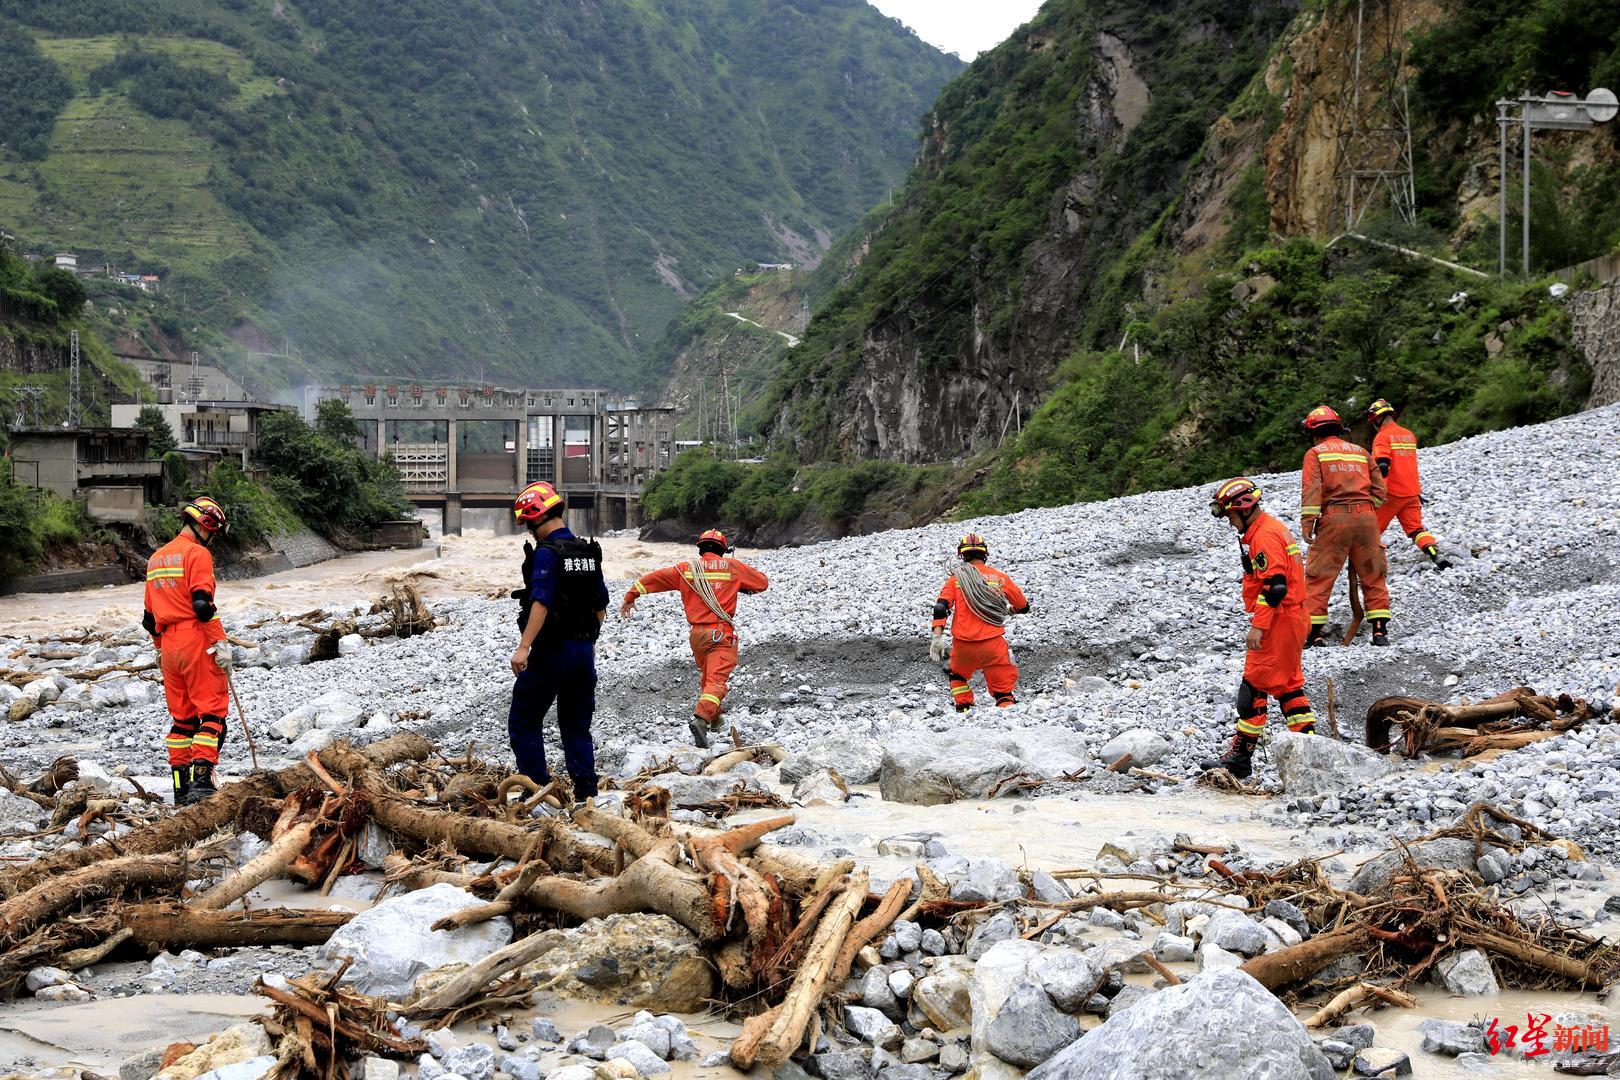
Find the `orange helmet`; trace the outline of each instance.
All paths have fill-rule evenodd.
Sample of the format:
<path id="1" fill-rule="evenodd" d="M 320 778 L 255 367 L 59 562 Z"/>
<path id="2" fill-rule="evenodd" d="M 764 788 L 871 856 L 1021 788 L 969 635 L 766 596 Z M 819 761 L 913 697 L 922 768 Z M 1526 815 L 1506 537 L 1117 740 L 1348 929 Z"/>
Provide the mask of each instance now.
<path id="1" fill-rule="evenodd" d="M 700 552 L 710 551 L 714 554 L 724 555 L 729 553 L 733 550 L 723 532 L 717 529 L 710 529 L 701 534 L 697 540 L 697 546 Z"/>
<path id="2" fill-rule="evenodd" d="M 957 548 L 958 556 L 966 560 L 970 555 L 977 555 L 982 558 L 988 559 L 988 546 L 983 537 L 975 533 L 969 533 L 960 538 Z"/>
<path id="3" fill-rule="evenodd" d="M 1380 398 L 1371 403 L 1368 407 L 1367 412 L 1368 419 L 1374 421 L 1385 414 L 1394 416 L 1397 410 L 1384 399 Z"/>
<path id="4" fill-rule="evenodd" d="M 1244 512 L 1258 507 L 1262 496 L 1261 490 L 1253 481 L 1242 476 L 1227 481 L 1217 487 L 1210 500 L 1211 514 L 1217 519 L 1225 517 L 1228 512 L 1234 511 Z"/>
<path id="5" fill-rule="evenodd" d="M 216 533 L 228 531 L 228 521 L 224 510 L 216 500 L 206 496 L 201 496 L 183 506 L 181 512 L 183 518 L 204 533 L 210 536 Z"/>
<path id="6" fill-rule="evenodd" d="M 1336 411 L 1326 406 L 1320 406 L 1311 410 L 1302 422 L 1304 428 L 1308 431 L 1314 432 L 1329 428 L 1343 429 L 1343 423 Z"/>
<path id="7" fill-rule="evenodd" d="M 526 525 L 541 521 L 554 508 L 564 503 L 564 497 L 555 490 L 551 484 L 544 482 L 535 482 L 528 485 L 517 497 L 513 505 L 514 517 L 519 524 Z"/>

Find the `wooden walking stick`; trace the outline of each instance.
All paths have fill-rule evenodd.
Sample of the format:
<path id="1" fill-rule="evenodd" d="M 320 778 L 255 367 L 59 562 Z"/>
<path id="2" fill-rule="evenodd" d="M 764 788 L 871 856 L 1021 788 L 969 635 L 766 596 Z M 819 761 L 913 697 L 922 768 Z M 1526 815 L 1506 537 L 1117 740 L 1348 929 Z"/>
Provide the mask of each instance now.
<path id="1" fill-rule="evenodd" d="M 250 752 L 252 768 L 255 772 L 259 769 L 255 743 L 242 705 L 234 683 L 233 671 L 226 669 L 227 681 L 231 699 L 235 705 L 238 717 L 246 737 Z"/>
<path id="2" fill-rule="evenodd" d="M 1341 642 L 1341 646 L 1349 646 L 1357 635 L 1365 613 L 1360 580 L 1353 565 L 1347 565 L 1348 579 L 1352 617 L 1347 630 Z"/>

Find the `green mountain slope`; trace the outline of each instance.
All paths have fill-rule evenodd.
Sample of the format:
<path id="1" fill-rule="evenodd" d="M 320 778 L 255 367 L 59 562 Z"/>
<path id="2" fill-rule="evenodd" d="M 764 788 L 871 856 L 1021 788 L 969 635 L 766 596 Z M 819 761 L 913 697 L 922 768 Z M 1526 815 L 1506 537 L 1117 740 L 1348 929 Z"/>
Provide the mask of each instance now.
<path id="1" fill-rule="evenodd" d="M 686 298 L 752 260 L 810 262 L 900 178 L 914 155 L 917 116 L 959 66 L 859 0 L 652 0 L 598 5 L 506 0 L 175 0 L 158 6 L 129 0 L 0 0 L 0 73 L 0 86 L 23 89 L 0 112 L 0 224 L 28 241 L 164 276 L 162 325 L 115 327 L 119 332 L 191 346 L 279 351 L 286 340 L 304 360 L 264 359 L 246 373 L 270 384 L 366 372 L 625 385 L 646 380 L 645 358 Z"/>
<path id="2" fill-rule="evenodd" d="M 1047 0 L 1037 17 L 945 88 L 930 117 L 922 157 L 891 205 L 872 214 L 806 283 L 815 315 L 753 419 L 785 461 L 975 462 L 989 467 L 969 509 L 1000 510 L 1207 480 L 1230 472 L 1298 466 L 1298 417 L 1318 402 L 1356 413 L 1374 395 L 1396 400 L 1430 440 L 1533 421 L 1582 407 L 1591 378 L 1572 342 L 1568 313 L 1539 280 L 1493 282 L 1345 236 L 1335 165 L 1342 114 L 1357 100 L 1374 127 L 1377 93 L 1350 94 L 1357 4 L 1260 0 Z M 1381 204 L 1356 227 L 1376 240 L 1494 271 L 1497 238 L 1494 97 L 1522 86 L 1588 89 L 1620 71 L 1620 7 L 1392 0 L 1370 18 L 1396 17 L 1409 51 L 1417 220 L 1402 222 Z M 1533 268 L 1548 272 L 1620 247 L 1620 122 L 1592 132 L 1536 135 Z M 1367 45 L 1361 69 L 1370 89 L 1394 67 L 1386 46 Z M 1510 219 L 1509 261 L 1517 260 L 1517 210 Z M 1572 23 L 1582 26 L 1581 48 L 1565 48 Z M 1392 40 L 1375 24 L 1368 42 Z"/>

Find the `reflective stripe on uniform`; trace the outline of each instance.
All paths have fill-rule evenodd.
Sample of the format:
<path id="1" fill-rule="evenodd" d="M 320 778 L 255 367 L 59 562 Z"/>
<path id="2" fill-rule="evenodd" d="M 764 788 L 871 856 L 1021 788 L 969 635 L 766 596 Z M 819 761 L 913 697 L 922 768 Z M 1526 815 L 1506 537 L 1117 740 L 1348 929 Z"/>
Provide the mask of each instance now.
<path id="1" fill-rule="evenodd" d="M 161 568 L 148 570 L 146 577 L 148 581 L 160 578 L 176 577 L 180 577 L 184 576 L 184 569 L 179 567 L 173 568 Z"/>
<path id="2" fill-rule="evenodd" d="M 953 686 L 952 691 L 953 695 L 959 696 L 972 693 L 971 687 L 965 684 L 961 686 Z"/>
<path id="3" fill-rule="evenodd" d="M 1392 616 L 1389 609 L 1370 609 L 1365 612 L 1367 618 L 1374 619 L 1388 619 Z"/>
<path id="4" fill-rule="evenodd" d="M 1318 461 L 1342 461 L 1355 462 L 1365 464 L 1368 458 L 1363 454 L 1335 453 L 1324 453 L 1318 455 Z"/>
<path id="5" fill-rule="evenodd" d="M 711 693 L 704 693 L 700 695 L 700 702 L 706 702 L 717 705 L 721 704 L 721 698 Z"/>
<path id="6" fill-rule="evenodd" d="M 208 747 L 217 747 L 219 743 L 218 737 L 200 733 L 193 738 L 193 744 Z"/>
<path id="7" fill-rule="evenodd" d="M 1302 516 L 1316 516 L 1320 514 L 1321 507 L 1318 505 L 1313 505 L 1309 506 L 1302 506 L 1301 509 Z"/>
<path id="8" fill-rule="evenodd" d="M 1310 620 L 1313 625 L 1325 625 L 1328 620 L 1327 614 L 1317 615 L 1314 614 L 1310 616 Z"/>
<path id="9" fill-rule="evenodd" d="M 634 587 L 638 594 L 643 596 L 647 595 L 647 589 L 639 579 L 634 583 Z"/>
<path id="10" fill-rule="evenodd" d="M 1251 736 L 1258 736 L 1263 733 L 1265 720 L 1263 713 L 1257 723 L 1242 718 L 1237 721 L 1237 729 L 1243 734 Z"/>
<path id="11" fill-rule="evenodd" d="M 1410 450 L 1415 451 L 1419 448 L 1415 442 L 1393 442 L 1389 444 L 1392 449 L 1399 450 Z"/>
<path id="12" fill-rule="evenodd" d="M 1296 543 L 1290 543 L 1286 549 L 1286 554 L 1293 555 L 1301 555 L 1301 547 Z"/>

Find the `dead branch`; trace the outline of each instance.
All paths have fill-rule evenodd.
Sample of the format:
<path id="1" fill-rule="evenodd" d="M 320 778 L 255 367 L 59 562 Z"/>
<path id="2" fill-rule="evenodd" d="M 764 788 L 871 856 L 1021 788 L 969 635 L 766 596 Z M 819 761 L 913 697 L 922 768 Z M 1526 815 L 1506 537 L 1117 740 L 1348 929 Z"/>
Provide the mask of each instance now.
<path id="1" fill-rule="evenodd" d="M 184 948 L 232 948 L 259 945 L 283 945 L 304 946 L 324 943 L 353 917 L 353 913 L 337 909 L 326 910 L 268 909 L 249 912 L 235 911 L 195 911 L 173 902 L 127 906 L 119 911 L 119 920 L 131 931 L 133 943 L 149 950 Z"/>
<path id="2" fill-rule="evenodd" d="M 1334 1025 L 1350 1012 L 1372 1001 L 1378 1001 L 1410 1008 L 1417 1007 L 1418 1001 L 1409 995 L 1392 988 L 1374 986 L 1362 981 L 1340 992 L 1325 1006 L 1314 1013 L 1304 1021 L 1304 1027 L 1315 1029 Z"/>
<path id="3" fill-rule="evenodd" d="M 1372 945 L 1372 937 L 1358 924 L 1319 935 L 1299 944 L 1252 958 L 1241 965 L 1241 969 L 1253 977 L 1269 990 L 1274 990 L 1308 978 L 1341 957 L 1367 949 Z"/>
<path id="4" fill-rule="evenodd" d="M 848 976 L 857 953 L 891 926 L 912 892 L 910 879 L 900 878 L 894 881 L 874 912 L 854 924 L 841 946 L 828 977 L 828 984 L 835 986 L 841 985 Z"/>
<path id="5" fill-rule="evenodd" d="M 278 798 L 312 784 L 317 778 L 302 764 L 274 773 L 258 773 L 226 786 L 204 801 L 185 808 L 164 819 L 119 837 L 116 848 L 106 840 L 73 850 L 56 852 L 26 865 L 0 870 L 0 897 L 12 897 L 46 880 L 118 855 L 146 855 L 179 850 L 191 846 L 232 823 L 245 802 L 251 797 Z M 346 744 L 337 744 L 321 752 L 320 759 L 330 769 L 344 754 L 356 754 L 377 770 L 405 761 L 425 759 L 433 750 L 430 742 L 418 734 L 400 734 L 373 744 L 362 751 L 351 751 Z"/>
<path id="6" fill-rule="evenodd" d="M 307 821 L 291 827 L 262 852 L 240 868 L 236 873 L 218 883 L 206 893 L 191 903 L 192 908 L 198 910 L 221 910 L 272 877 L 283 874 L 292 862 L 313 839 L 317 821 Z"/>
<path id="7" fill-rule="evenodd" d="M 811 1017 L 820 1001 L 833 966 L 860 907 L 866 898 L 869 878 L 863 871 L 850 881 L 841 895 L 830 905 L 822 918 L 792 985 L 757 1048 L 757 1057 L 744 1061 L 739 1058 L 739 1045 L 734 1043 L 732 1050 L 732 1064 L 746 1071 L 756 1060 L 773 1070 L 783 1064 L 802 1042 Z"/>

